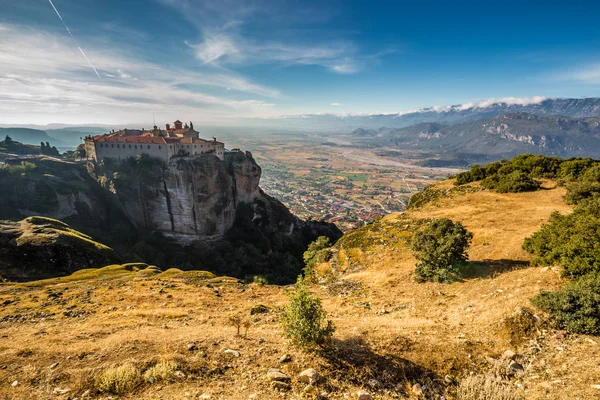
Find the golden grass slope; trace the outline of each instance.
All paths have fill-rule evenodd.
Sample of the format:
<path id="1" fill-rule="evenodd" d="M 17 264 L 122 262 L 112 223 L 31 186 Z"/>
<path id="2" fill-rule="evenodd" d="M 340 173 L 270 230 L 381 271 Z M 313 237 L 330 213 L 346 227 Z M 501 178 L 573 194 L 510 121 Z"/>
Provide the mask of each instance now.
<path id="1" fill-rule="evenodd" d="M 328 355 L 306 354 L 290 347 L 283 338 L 277 319 L 277 308 L 286 303 L 285 288 L 243 284 L 234 279 L 215 277 L 203 272 L 158 271 L 141 266 L 116 266 L 80 272 L 70 279 L 47 280 L 42 284 L 1 284 L 0 288 L 0 398 L 18 399 L 79 397 L 89 389 L 90 398 L 105 398 L 111 394 L 99 391 L 123 388 L 122 398 L 165 399 L 207 398 L 218 399 L 312 399 L 326 392 L 329 399 L 354 399 L 358 390 L 370 391 L 375 399 L 417 398 L 411 387 L 419 382 L 428 398 L 452 397 L 454 381 L 472 374 L 483 374 L 494 368 L 485 357 L 497 357 L 509 348 L 523 355 L 525 374 L 509 382 L 514 391 L 528 399 L 589 399 L 597 397 L 599 346 L 598 339 L 578 335 L 568 336 L 543 326 L 533 336 L 518 343 L 512 342 L 503 322 L 517 307 L 529 307 L 528 299 L 543 289 L 553 289 L 562 283 L 557 272 L 528 266 L 530 256 L 520 248 L 524 238 L 537 230 L 553 211 L 570 212 L 562 200 L 563 190 L 546 183 L 546 190 L 521 194 L 498 194 L 484 190 L 439 199 L 419 209 L 389 216 L 342 238 L 332 264 L 318 266 L 328 280 L 313 286 L 338 329 L 335 333 L 337 352 Z M 415 262 L 406 244 L 421 218 L 447 217 L 461 222 L 475 234 L 470 253 L 472 263 L 469 273 L 460 281 L 451 284 L 415 283 L 412 274 Z M 269 368 L 279 368 L 291 377 L 291 391 L 279 393 L 265 377 Z M 252 321 L 247 337 L 235 336 L 236 329 L 228 324 L 232 314 Z M 305 368 L 315 368 L 321 377 L 315 388 L 307 388 L 297 377 Z M 266 304 L 269 313 L 251 315 L 252 306 Z M 292 354 L 292 362 L 282 363 L 278 360 L 285 353 Z M 452 188 L 449 181 L 436 185 L 443 190 Z M 223 352 L 227 349 L 239 351 L 240 357 Z"/>

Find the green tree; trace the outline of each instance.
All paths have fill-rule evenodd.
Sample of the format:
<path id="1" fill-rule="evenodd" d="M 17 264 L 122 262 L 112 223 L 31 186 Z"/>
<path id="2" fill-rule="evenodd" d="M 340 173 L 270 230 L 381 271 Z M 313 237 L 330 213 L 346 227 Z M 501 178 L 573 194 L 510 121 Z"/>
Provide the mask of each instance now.
<path id="1" fill-rule="evenodd" d="M 299 276 L 293 292 L 289 293 L 290 302 L 286 305 L 281 314 L 280 322 L 284 331 L 284 336 L 289 339 L 293 344 L 306 350 L 313 350 L 319 347 L 323 348 L 330 344 L 335 328 L 331 320 L 328 320 L 326 312 L 321 303 L 319 298 L 311 294 L 307 284 L 301 276 Z"/>
<path id="2" fill-rule="evenodd" d="M 194 130 L 194 127 L 192 122 L 190 120 L 190 122 L 189 126 L 191 130 Z"/>
<path id="3" fill-rule="evenodd" d="M 8 144 L 12 144 L 13 140 L 9 135 L 6 135 L 5 139 L 4 140 L 5 144 L 10 145 Z"/>
<path id="4" fill-rule="evenodd" d="M 415 233 L 412 240 L 411 247 L 418 262 L 415 268 L 416 277 L 418 281 L 439 281 L 441 282 L 450 280 L 452 275 L 468 258 L 466 251 L 470 245 L 473 234 L 464 228 L 460 222 L 454 222 L 446 218 L 438 219 L 432 221 L 423 228 Z"/>

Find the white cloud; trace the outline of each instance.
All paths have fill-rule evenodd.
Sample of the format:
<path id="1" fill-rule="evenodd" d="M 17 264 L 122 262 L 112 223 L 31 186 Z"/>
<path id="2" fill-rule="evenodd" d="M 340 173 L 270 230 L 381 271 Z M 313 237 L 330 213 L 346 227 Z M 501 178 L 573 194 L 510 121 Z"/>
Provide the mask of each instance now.
<path id="1" fill-rule="evenodd" d="M 220 67 L 231 65 L 246 65 L 269 64 L 294 65 L 320 65 L 334 72 L 342 74 L 350 74 L 358 72 L 362 67 L 356 59 L 356 48 L 349 42 L 339 42 L 309 46 L 291 43 L 287 44 L 276 42 L 270 42 L 258 43 L 234 33 L 212 32 L 205 30 L 203 43 L 193 45 L 186 41 L 187 46 L 194 48 L 196 57 L 202 63 Z"/>
<path id="2" fill-rule="evenodd" d="M 379 58 L 394 51 L 389 49 L 372 54 L 364 54 L 352 42 L 336 39 L 317 37 L 309 30 L 298 29 L 297 23 L 304 24 L 308 21 L 314 25 L 318 21 L 324 21 L 331 18 L 331 9 L 324 3 L 315 8 L 305 4 L 299 5 L 292 1 L 278 0 L 265 0 L 250 2 L 235 0 L 159 0 L 168 5 L 172 6 L 197 27 L 202 37 L 199 42 L 185 42 L 195 49 L 196 58 L 204 64 L 223 68 L 229 66 L 268 64 L 291 65 L 317 65 L 339 74 L 354 74 L 371 64 L 377 63 Z M 269 36 L 251 34 L 258 29 Z"/>
<path id="3" fill-rule="evenodd" d="M 338 102 L 333 102 L 335 103 L 331 103 L 331 106 L 338 107 L 336 106 L 341 106 L 342 104 Z"/>
<path id="4" fill-rule="evenodd" d="M 600 63 L 593 63 L 595 64 L 590 64 L 581 68 L 577 68 L 571 69 L 567 71 L 558 73 L 554 75 L 555 79 L 563 81 L 574 81 L 582 83 L 593 84 L 600 84 Z"/>
<path id="5" fill-rule="evenodd" d="M 88 47 L 88 55 L 104 79 L 98 80 L 84 59 L 79 55 L 77 47 L 68 36 L 61 37 L 19 26 L 2 25 L 3 33 L 0 37 L 0 123 L 33 123 L 32 119 L 37 118 L 37 122 L 98 122 L 107 123 L 135 121 L 154 110 L 189 115 L 213 121 L 243 116 L 268 115 L 272 113 L 273 103 L 252 97 L 277 97 L 281 94 L 275 89 L 252 82 L 243 77 L 227 71 L 190 71 L 171 66 L 166 67 L 145 61 L 138 56 L 115 48 Z M 211 89 L 227 90 L 228 97 L 210 94 Z"/>

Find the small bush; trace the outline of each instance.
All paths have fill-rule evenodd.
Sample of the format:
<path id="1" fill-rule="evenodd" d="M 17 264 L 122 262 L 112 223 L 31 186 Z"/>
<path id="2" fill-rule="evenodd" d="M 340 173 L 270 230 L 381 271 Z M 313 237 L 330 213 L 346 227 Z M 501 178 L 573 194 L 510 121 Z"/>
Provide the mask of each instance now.
<path id="1" fill-rule="evenodd" d="M 101 392 L 105 392 L 115 394 L 124 394 L 129 392 L 136 388 L 140 384 L 142 379 L 140 371 L 136 366 L 130 363 L 127 363 L 120 366 L 106 369 L 99 374 L 95 379 L 95 388 Z"/>
<path id="2" fill-rule="evenodd" d="M 146 370 L 143 376 L 144 380 L 151 383 L 158 382 L 166 382 L 173 381 L 175 377 L 175 371 L 179 368 L 176 362 L 172 360 L 161 360 L 153 366 Z"/>
<path id="3" fill-rule="evenodd" d="M 571 332 L 585 334 L 600 335 L 600 272 L 596 271 L 580 277 L 564 286 L 556 292 L 543 292 L 531 299 L 532 304 L 542 310 L 550 314 L 553 320 L 559 328 L 565 329 Z"/>
<path id="4" fill-rule="evenodd" d="M 321 236 L 316 240 L 309 244 L 308 249 L 304 252 L 303 257 L 305 265 L 304 271 L 305 275 L 312 275 L 314 272 L 314 268 L 317 264 L 325 262 L 330 259 L 332 254 L 330 249 L 331 245 L 328 237 Z"/>
<path id="5" fill-rule="evenodd" d="M 284 332 L 284 336 L 291 340 L 293 344 L 308 350 L 314 349 L 317 347 L 324 347 L 328 345 L 335 330 L 333 323 L 329 320 L 319 298 L 312 295 L 302 277 L 298 277 L 294 292 L 289 293 L 290 301 L 287 306 L 283 309 L 280 320 Z"/>
<path id="6" fill-rule="evenodd" d="M 508 384 L 501 381 L 497 377 L 480 375 L 471 375 L 461 380 L 460 384 L 458 386 L 456 400 L 519 400 L 523 398 L 518 395 L 513 387 Z"/>
<path id="7" fill-rule="evenodd" d="M 263 286 L 268 284 L 268 278 L 262 275 L 255 275 L 254 277 L 253 275 L 252 281 L 260 286 Z"/>
<path id="8" fill-rule="evenodd" d="M 460 222 L 455 223 L 449 219 L 443 218 L 432 221 L 422 229 L 416 232 L 412 240 L 411 247 L 417 260 L 419 261 L 415 268 L 416 277 L 418 281 L 436 281 L 441 282 L 451 280 L 452 273 L 455 273 L 462 263 L 466 262 L 468 258 L 466 251 L 469 246 L 473 236 L 471 232 L 467 231 Z"/>

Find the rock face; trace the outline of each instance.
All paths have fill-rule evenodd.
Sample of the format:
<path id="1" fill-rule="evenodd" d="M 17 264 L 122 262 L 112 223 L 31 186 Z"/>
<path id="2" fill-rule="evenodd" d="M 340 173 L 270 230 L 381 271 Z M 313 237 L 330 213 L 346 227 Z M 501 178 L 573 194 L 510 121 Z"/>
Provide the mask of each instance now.
<path id="1" fill-rule="evenodd" d="M 227 152 L 223 161 L 211 155 L 196 157 L 174 159 L 167 165 L 151 159 L 121 165 L 95 168 L 94 172 L 100 179 L 105 178 L 116 194 L 126 213 L 137 226 L 160 232 L 168 236 L 172 236 L 184 241 L 189 241 L 222 237 L 234 224 L 238 205 L 243 203 L 252 204 L 261 194 L 259 187 L 261 171 L 249 152 Z"/>
<path id="2" fill-rule="evenodd" d="M 18 222 L 0 221 L 0 277 L 12 280 L 28 280 L 32 278 L 38 279 L 70 274 L 80 269 L 102 267 L 118 261 L 116 253 L 108 247 L 100 243 L 93 241 L 90 237 L 72 229 L 67 225 L 57 220 L 40 217 L 30 217 Z"/>
<path id="3" fill-rule="evenodd" d="M 143 261 L 159 266 L 209 270 L 216 273 L 243 278 L 261 276 L 272 283 L 287 283 L 293 281 L 303 268 L 302 255 L 309 243 L 321 236 L 326 236 L 335 242 L 342 234 L 335 225 L 316 221 L 303 221 L 296 217 L 280 202 L 264 193 L 259 187 L 261 171 L 249 152 L 227 152 L 223 160 L 211 155 L 172 158 L 168 164 L 145 155 L 119 163 L 105 162 L 101 164 L 67 162 L 52 158 L 16 157 L 5 160 L 8 166 L 0 169 L 0 220 L 18 221 L 26 217 L 39 215 L 62 220 L 73 228 L 112 247 L 125 262 Z M 73 272 L 70 265 L 67 271 L 57 271 L 54 277 Z M 42 277 L 29 274 L 25 279 Z M 92 264 L 86 263 L 81 268 L 90 268 Z"/>

